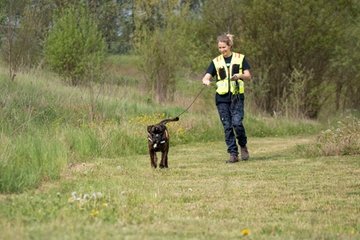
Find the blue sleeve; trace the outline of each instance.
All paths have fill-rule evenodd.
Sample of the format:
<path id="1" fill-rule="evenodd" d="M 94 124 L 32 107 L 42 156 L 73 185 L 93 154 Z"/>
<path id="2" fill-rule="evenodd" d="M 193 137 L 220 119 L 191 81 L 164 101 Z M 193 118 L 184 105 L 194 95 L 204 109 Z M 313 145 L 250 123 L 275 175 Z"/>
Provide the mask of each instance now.
<path id="1" fill-rule="evenodd" d="M 250 69 L 250 65 L 249 64 L 246 60 L 245 57 L 244 57 L 242 65 L 243 71 L 245 70 L 249 70 Z"/>
<path id="2" fill-rule="evenodd" d="M 216 75 L 216 71 L 215 66 L 213 61 L 212 60 L 206 72 L 207 73 L 211 74 L 213 77 Z"/>

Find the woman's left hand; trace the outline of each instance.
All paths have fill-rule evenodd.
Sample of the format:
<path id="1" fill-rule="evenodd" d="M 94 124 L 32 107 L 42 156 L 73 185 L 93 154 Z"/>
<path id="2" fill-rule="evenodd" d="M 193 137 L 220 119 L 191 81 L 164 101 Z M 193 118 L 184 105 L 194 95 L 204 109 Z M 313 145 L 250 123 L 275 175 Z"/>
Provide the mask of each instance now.
<path id="1" fill-rule="evenodd" d="M 234 74 L 231 78 L 231 80 L 238 80 L 239 79 L 238 74 Z"/>

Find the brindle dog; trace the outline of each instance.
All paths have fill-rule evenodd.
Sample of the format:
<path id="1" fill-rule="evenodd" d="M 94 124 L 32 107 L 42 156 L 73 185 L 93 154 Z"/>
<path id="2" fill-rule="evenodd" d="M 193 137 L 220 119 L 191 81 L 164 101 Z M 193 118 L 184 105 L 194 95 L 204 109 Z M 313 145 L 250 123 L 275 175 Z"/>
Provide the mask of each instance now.
<path id="1" fill-rule="evenodd" d="M 169 134 L 167 129 L 165 125 L 168 122 L 174 121 L 178 121 L 180 119 L 178 117 L 174 118 L 166 119 L 157 124 L 153 125 L 149 125 L 147 128 L 148 133 L 149 133 L 148 139 L 149 155 L 150 153 L 151 166 L 156 169 L 158 159 L 156 153 L 157 152 L 161 152 L 161 161 L 159 167 L 162 168 L 168 168 L 168 162 L 169 140 Z"/>

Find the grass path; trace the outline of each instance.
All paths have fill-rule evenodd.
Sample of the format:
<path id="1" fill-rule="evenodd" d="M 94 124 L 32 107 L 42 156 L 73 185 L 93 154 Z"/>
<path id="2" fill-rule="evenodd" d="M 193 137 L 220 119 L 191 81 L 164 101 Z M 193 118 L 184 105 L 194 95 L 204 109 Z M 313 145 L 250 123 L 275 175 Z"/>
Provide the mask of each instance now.
<path id="1" fill-rule="evenodd" d="M 299 158 L 294 150 L 295 145 L 310 142 L 312 137 L 288 137 L 286 138 L 249 138 L 249 148 L 252 159 L 234 164 L 225 164 L 226 155 L 224 142 L 202 143 L 170 147 L 169 160 L 169 170 L 151 169 L 149 156 L 145 155 L 108 159 L 96 159 L 69 167 L 60 182 L 48 183 L 36 190 L 17 195 L 1 196 L 0 201 L 1 210 L 0 217 L 1 239 L 208 239 L 360 239 L 360 162 L 356 156 L 305 158 Z M 71 204 L 71 193 L 76 192 L 83 199 L 85 194 L 101 193 L 97 199 L 87 198 L 81 204 L 79 200 Z"/>

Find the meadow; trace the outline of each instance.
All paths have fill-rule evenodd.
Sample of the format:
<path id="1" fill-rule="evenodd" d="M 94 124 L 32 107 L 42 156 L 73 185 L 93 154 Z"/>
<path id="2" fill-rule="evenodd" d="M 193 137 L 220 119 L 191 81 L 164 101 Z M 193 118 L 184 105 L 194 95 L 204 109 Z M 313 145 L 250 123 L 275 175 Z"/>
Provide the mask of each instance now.
<path id="1" fill-rule="evenodd" d="M 225 163 L 227 156 L 222 129 L 214 104 L 212 88 L 205 90 L 178 122 L 167 123 L 171 137 L 169 160 L 169 169 L 151 169 L 147 148 L 147 137 L 146 126 L 157 122 L 167 117 L 174 117 L 183 112 L 192 102 L 202 87 L 198 80 L 179 81 L 174 103 L 160 104 L 153 102 L 143 89 L 138 89 L 139 80 L 131 67 L 131 58 L 114 59 L 113 74 L 109 74 L 107 82 L 95 89 L 96 102 L 91 100 L 93 96 L 87 88 L 69 86 L 49 72 L 29 72 L 19 74 L 13 83 L 8 80 L 3 69 L 0 74 L 0 144 L 0 239 L 242 239 L 360 239 L 360 188 L 359 136 L 360 124 L 355 112 L 342 113 L 326 122 L 265 116 L 252 109 L 246 109 L 245 123 L 249 139 L 250 160 L 229 165 Z M 89 114 L 95 109 L 95 119 L 90 120 Z"/>

